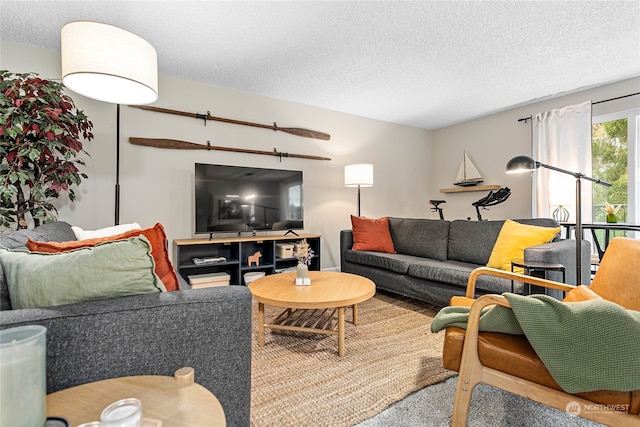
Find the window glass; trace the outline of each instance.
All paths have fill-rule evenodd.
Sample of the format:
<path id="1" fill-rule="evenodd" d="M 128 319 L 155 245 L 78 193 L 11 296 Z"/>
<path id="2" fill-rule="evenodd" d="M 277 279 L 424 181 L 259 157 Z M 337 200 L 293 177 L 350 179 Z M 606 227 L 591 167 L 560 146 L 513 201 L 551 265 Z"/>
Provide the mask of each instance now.
<path id="1" fill-rule="evenodd" d="M 593 177 L 612 183 L 611 188 L 600 185 L 593 185 L 593 197 L 592 216 L 594 222 L 607 222 L 606 203 L 614 206 L 617 223 L 640 224 L 639 215 L 640 193 L 638 155 L 640 144 L 638 140 L 638 124 L 640 120 L 640 110 L 632 110 L 593 118 L 592 133 L 592 169 Z M 636 233 L 621 231 L 616 231 L 612 236 L 624 236 L 635 237 Z"/>

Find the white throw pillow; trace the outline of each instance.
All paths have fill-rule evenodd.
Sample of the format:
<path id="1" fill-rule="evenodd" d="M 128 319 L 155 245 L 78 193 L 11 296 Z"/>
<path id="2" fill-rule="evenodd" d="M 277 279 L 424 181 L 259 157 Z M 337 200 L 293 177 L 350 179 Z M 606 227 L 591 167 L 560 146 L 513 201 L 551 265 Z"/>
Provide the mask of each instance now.
<path id="1" fill-rule="evenodd" d="M 96 230 L 83 230 L 82 228 L 75 226 L 71 227 L 75 235 L 77 240 L 81 240 L 111 236 L 119 234 L 135 229 L 141 229 L 140 225 L 137 223 L 133 223 L 129 224 L 124 224 L 108 227 L 103 228 Z"/>

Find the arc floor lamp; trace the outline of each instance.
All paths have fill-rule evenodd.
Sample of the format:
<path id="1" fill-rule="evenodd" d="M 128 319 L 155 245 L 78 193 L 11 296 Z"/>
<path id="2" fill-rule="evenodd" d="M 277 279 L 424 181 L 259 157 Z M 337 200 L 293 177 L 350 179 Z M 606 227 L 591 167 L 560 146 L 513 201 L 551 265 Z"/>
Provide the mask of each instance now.
<path id="1" fill-rule="evenodd" d="M 101 101 L 116 104 L 116 173 L 115 196 L 115 225 L 119 224 L 120 193 L 119 174 L 120 104 L 139 105 L 152 103 L 158 98 L 157 54 L 153 46 L 140 37 L 123 29 L 104 23 L 92 21 L 76 21 L 65 24 L 61 31 L 61 54 L 62 78 L 64 85 L 73 91 L 84 96 Z"/>
<path id="2" fill-rule="evenodd" d="M 553 166 L 541 163 L 527 156 L 516 156 L 507 163 L 506 170 L 507 173 L 519 173 L 533 171 L 540 167 L 545 168 L 569 175 L 574 176 L 576 180 L 576 222 L 575 229 L 576 251 L 576 285 L 582 284 L 582 261 L 581 250 L 582 232 L 581 209 L 581 180 L 585 179 L 604 186 L 611 187 L 611 183 L 595 178 L 590 177 L 578 172 L 573 172 Z"/>

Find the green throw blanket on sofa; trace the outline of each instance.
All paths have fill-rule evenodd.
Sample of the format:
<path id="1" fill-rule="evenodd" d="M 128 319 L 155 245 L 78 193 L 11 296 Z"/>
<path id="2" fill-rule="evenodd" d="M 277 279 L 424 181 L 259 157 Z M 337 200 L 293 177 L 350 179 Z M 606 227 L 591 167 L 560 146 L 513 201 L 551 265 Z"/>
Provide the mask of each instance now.
<path id="1" fill-rule="evenodd" d="M 627 391 L 640 389 L 640 312 L 626 309 L 614 303 L 604 300 L 594 300 L 570 303 L 563 303 L 549 296 L 543 295 L 524 296 L 510 293 L 502 294 L 511 303 L 512 309 L 496 306 L 485 309 L 480 318 L 480 330 L 519 335 L 524 334 L 557 383 L 567 392 L 576 393 L 597 390 L 610 390 Z M 470 307 L 449 306 L 442 309 L 436 316 L 431 325 L 432 332 L 437 332 L 449 326 L 457 326 L 465 329 Z"/>

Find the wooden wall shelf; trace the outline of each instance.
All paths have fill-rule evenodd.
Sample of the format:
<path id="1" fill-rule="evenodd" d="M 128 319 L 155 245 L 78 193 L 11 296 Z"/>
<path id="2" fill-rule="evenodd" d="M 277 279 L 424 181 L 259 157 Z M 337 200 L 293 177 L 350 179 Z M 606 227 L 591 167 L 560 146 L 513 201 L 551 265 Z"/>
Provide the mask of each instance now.
<path id="1" fill-rule="evenodd" d="M 463 192 L 484 191 L 498 190 L 502 187 L 499 185 L 475 185 L 477 186 L 462 187 L 444 188 L 440 189 L 440 193 L 453 193 Z"/>

